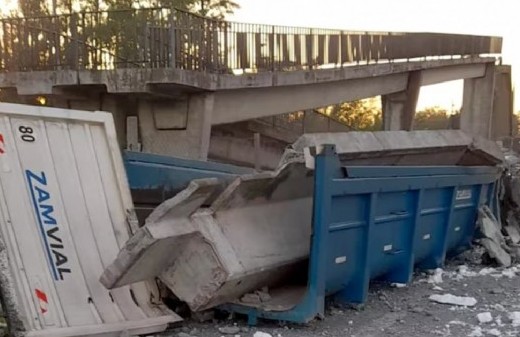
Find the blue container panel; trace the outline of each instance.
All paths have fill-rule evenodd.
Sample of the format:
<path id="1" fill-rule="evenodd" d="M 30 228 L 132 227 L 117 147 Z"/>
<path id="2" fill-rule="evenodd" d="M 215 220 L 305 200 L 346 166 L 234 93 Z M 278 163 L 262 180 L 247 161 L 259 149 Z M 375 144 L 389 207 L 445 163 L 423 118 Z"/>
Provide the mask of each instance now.
<path id="1" fill-rule="evenodd" d="M 231 165 L 184 159 L 153 154 L 126 152 L 124 155 L 124 161 L 129 183 L 131 189 L 158 189 L 179 191 L 186 187 L 191 180 L 205 178 L 217 178 L 232 179 L 241 174 L 251 173 L 252 170 Z"/>
<path id="2" fill-rule="evenodd" d="M 329 229 L 340 226 L 343 224 L 349 224 L 359 222 L 366 222 L 367 220 L 370 194 L 360 194 L 358 195 L 352 194 L 350 195 L 345 195 L 332 198 L 331 203 L 331 209 L 329 225 Z"/>
<path id="3" fill-rule="evenodd" d="M 476 207 L 468 206 L 459 206 L 455 208 L 452 221 L 448 229 L 447 244 L 447 250 L 452 251 L 456 248 L 460 247 L 463 249 L 470 245 L 475 229 L 476 211 Z"/>
<path id="4" fill-rule="evenodd" d="M 442 209 L 436 209 L 436 212 L 429 213 L 421 216 L 420 222 L 417 225 L 414 241 L 415 251 L 415 262 L 420 263 L 425 259 L 435 254 L 440 254 L 442 247 L 442 243 L 444 239 L 445 230 L 447 218 L 449 214 L 449 209 L 444 210 Z"/>
<path id="5" fill-rule="evenodd" d="M 452 206 L 451 205 L 453 191 L 453 187 L 449 186 L 451 187 L 429 189 L 425 189 L 423 193 L 422 206 L 422 212 L 424 213 L 429 211 L 433 211 L 439 209 L 446 209 Z"/>
<path id="6" fill-rule="evenodd" d="M 417 197 L 412 193 L 414 191 L 399 191 L 397 192 L 392 192 L 378 193 L 377 205 L 376 210 L 376 221 L 384 221 L 384 218 L 399 218 L 403 213 L 406 217 L 411 212 L 413 212 L 413 199 Z"/>
<path id="7" fill-rule="evenodd" d="M 377 198 L 375 216 L 369 247 L 370 256 L 369 265 L 371 277 L 378 277 L 399 267 L 407 264 L 407 260 L 410 255 L 412 250 L 410 237 L 413 225 L 416 206 L 417 191 L 403 191 L 397 192 L 378 193 Z"/>
<path id="8" fill-rule="evenodd" d="M 327 271 L 328 277 L 326 281 L 326 294 L 332 294 L 346 287 L 352 280 L 357 273 L 362 273 L 366 265 L 363 260 L 359 258 L 359 253 L 365 249 L 365 245 L 367 232 L 367 223 L 357 224 L 353 227 L 334 230 L 330 238 L 330 245 L 327 250 L 328 254 L 327 265 Z"/>
<path id="9" fill-rule="evenodd" d="M 407 259 L 411 252 L 411 245 L 408 235 L 403 235 L 403 233 L 410 233 L 412 223 L 410 214 L 407 219 L 398 219 L 388 220 L 375 224 L 372 233 L 371 245 L 369 245 L 370 259 L 369 267 L 371 277 L 374 278 L 382 275 L 400 266 L 407 264 Z"/>
<path id="10" fill-rule="evenodd" d="M 362 273 L 366 265 L 363 260 L 359 258 L 361 252 L 366 248 L 365 243 L 367 240 L 367 229 L 368 225 L 367 220 L 370 196 L 369 194 L 361 194 L 359 195 L 346 195 L 334 198 L 331 201 L 332 208 L 330 225 L 328 227 L 330 243 L 327 247 L 327 273 L 331 276 L 327 278 L 326 287 L 326 293 L 334 293 L 345 287 L 353 278 L 357 274 Z"/>
<path id="11" fill-rule="evenodd" d="M 469 245 L 474 234 L 476 217 L 481 194 L 481 185 L 474 185 L 472 186 L 462 186 L 458 187 L 455 196 L 454 206 L 452 218 L 448 228 L 447 237 L 447 250 L 452 252 L 455 248 L 464 249 Z"/>
<path id="12" fill-rule="evenodd" d="M 425 259 L 434 256 L 438 257 L 442 252 L 445 233 L 452 202 L 454 187 L 444 187 L 446 188 L 425 189 L 422 195 L 420 216 L 417 221 L 416 226 L 414 240 L 414 255 L 416 263 L 420 263 Z"/>

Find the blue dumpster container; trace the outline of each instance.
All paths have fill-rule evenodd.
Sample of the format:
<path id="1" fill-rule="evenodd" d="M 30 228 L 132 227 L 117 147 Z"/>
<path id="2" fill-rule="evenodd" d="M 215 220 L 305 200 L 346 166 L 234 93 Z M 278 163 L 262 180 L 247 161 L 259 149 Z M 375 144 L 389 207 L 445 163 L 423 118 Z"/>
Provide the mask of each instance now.
<path id="1" fill-rule="evenodd" d="M 370 279 L 377 278 L 390 282 L 408 283 L 411 279 L 414 266 L 430 269 L 442 266 L 447 254 L 459 252 L 469 247 L 474 235 L 478 206 L 487 205 L 497 213 L 495 187 L 502 170 L 498 167 L 426 166 L 402 167 L 398 166 L 342 167 L 333 145 L 327 145 L 320 148 L 315 158 L 313 209 L 313 223 L 307 285 L 300 302 L 290 309 L 281 311 L 263 309 L 261 305 L 225 304 L 222 309 L 247 315 L 252 326 L 260 318 L 304 323 L 324 314 L 325 296 L 333 295 L 338 302 L 361 303 L 366 300 Z"/>
<path id="2" fill-rule="evenodd" d="M 208 162 L 147 153 L 125 151 L 123 154 L 123 159 L 136 212 L 140 223 L 144 223 L 145 218 L 152 212 L 155 207 L 164 201 L 174 196 L 188 186 L 191 181 L 195 179 L 210 178 L 217 178 L 221 181 L 223 186 L 240 175 L 255 172 L 249 168 L 213 162 Z M 216 189 L 216 194 L 220 191 Z"/>

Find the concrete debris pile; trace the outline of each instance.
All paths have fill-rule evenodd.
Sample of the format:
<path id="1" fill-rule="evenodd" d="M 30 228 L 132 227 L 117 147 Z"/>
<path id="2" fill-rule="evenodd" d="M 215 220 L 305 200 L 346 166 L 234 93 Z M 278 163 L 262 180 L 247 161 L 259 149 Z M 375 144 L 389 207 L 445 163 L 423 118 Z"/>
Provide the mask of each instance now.
<path id="1" fill-rule="evenodd" d="M 479 209 L 477 224 L 479 230 L 483 237 L 480 241 L 480 245 L 484 246 L 489 256 L 497 262 L 501 266 L 507 267 L 511 266 L 512 260 L 508 250 L 509 250 L 504 237 L 501 232 L 501 224 L 495 217 L 487 206 L 484 206 Z"/>
<path id="2" fill-rule="evenodd" d="M 257 291 L 263 287 L 276 285 L 299 272 L 307 266 L 310 246 L 314 181 L 314 161 L 312 150 L 326 144 L 334 144 L 343 165 L 423 165 L 494 166 L 503 160 L 503 154 L 494 147 L 454 130 L 419 132 L 360 132 L 305 135 L 292 146 L 275 172 L 244 175 L 233 181 L 213 201 L 207 202 L 219 184 L 217 180 L 212 178 L 195 180 L 184 190 L 155 209 L 145 223 L 123 247 L 114 263 L 106 268 L 100 280 L 109 289 L 157 277 L 181 300 L 187 303 L 192 311 L 199 311 L 230 302 L 246 303 L 276 310 L 289 310 L 299 302 L 304 293 L 299 291 L 285 296 L 291 301 L 275 302 L 277 295 L 272 288 Z"/>
<path id="3" fill-rule="evenodd" d="M 504 164 L 505 172 L 502 177 L 498 195 L 500 210 L 500 219 L 496 218 L 488 207 L 483 207 L 479 209 L 477 224 L 482 238 L 479 242 L 485 249 L 490 258 L 494 260 L 500 266 L 508 267 L 515 262 L 520 262 L 520 155 L 511 149 L 502 148 L 504 155 Z"/>

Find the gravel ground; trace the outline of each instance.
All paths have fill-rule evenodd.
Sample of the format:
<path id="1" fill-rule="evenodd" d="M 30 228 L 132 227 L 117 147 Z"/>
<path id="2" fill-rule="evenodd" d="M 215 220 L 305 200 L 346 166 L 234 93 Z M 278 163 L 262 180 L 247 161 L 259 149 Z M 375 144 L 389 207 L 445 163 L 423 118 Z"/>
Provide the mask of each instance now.
<path id="1" fill-rule="evenodd" d="M 470 252 L 462 257 L 449 261 L 442 274 L 442 282 L 433 283 L 434 277 L 427 273 L 420 273 L 415 276 L 411 285 L 401 288 L 386 284 L 371 284 L 368 302 L 364 306 L 356 308 L 348 308 L 328 307 L 326 317 L 322 320 L 316 320 L 305 326 L 281 324 L 267 321 L 260 321 L 257 327 L 248 328 L 245 320 L 239 317 L 204 323 L 187 322 L 181 327 L 170 332 L 165 336 L 178 337 L 218 337 L 222 336 L 245 337 L 292 337 L 329 336 L 333 337 L 414 336 L 520 336 L 520 322 L 514 325 L 509 316 L 511 312 L 520 312 L 520 265 L 505 269 L 487 267 L 474 262 L 474 254 Z M 428 299 L 431 294 L 449 294 L 476 298 L 477 304 L 472 307 L 464 307 L 435 303 Z M 490 312 L 493 321 L 486 323 L 480 323 L 476 314 Z M 221 329 L 236 327 L 239 332 L 231 331 L 227 334 Z M 258 332 L 270 334 L 253 336 Z"/>

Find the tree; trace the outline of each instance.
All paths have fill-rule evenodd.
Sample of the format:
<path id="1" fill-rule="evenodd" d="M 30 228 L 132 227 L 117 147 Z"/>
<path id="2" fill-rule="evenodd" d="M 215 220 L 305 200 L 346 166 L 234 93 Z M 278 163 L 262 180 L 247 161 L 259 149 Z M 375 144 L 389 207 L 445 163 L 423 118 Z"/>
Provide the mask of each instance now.
<path id="1" fill-rule="evenodd" d="M 241 8 L 236 2 L 229 0 L 199 0 L 200 6 L 198 14 L 203 16 L 208 17 L 219 19 L 224 19 L 228 15 L 233 14 L 235 10 Z"/>
<path id="2" fill-rule="evenodd" d="M 75 11 L 99 11 L 101 8 L 106 10 L 155 7 L 162 7 L 175 8 L 188 11 L 202 16 L 219 19 L 223 19 L 228 15 L 233 13 L 236 9 L 240 8 L 239 4 L 232 0 L 54 0 L 50 2 L 38 0 L 19 0 L 19 12 L 24 16 L 38 16 L 49 15 L 55 13 L 69 13 Z"/>
<path id="3" fill-rule="evenodd" d="M 350 102 L 346 102 L 336 105 L 329 106 L 321 109 L 317 109 L 318 112 L 327 116 L 347 126 L 353 130 L 364 131 L 374 131 L 382 129 L 382 113 L 380 105 L 377 98 L 364 99 Z"/>
<path id="4" fill-rule="evenodd" d="M 458 117 L 457 115 L 461 112 L 456 112 L 455 114 L 451 114 L 444 108 L 437 106 L 429 107 L 415 113 L 415 115 L 413 128 L 417 130 L 429 130 L 450 129 L 454 128 L 454 120 Z"/>
<path id="5" fill-rule="evenodd" d="M 318 109 L 316 111 L 347 126 L 353 130 L 364 131 L 376 131 L 382 129 L 382 109 L 379 101 L 377 97 L 365 99 L 333 105 Z M 437 106 L 432 106 L 416 112 L 413 127 L 416 130 L 427 130 L 454 129 L 458 128 L 460 114 L 460 110 L 450 114 L 445 108 Z"/>
<path id="6" fill-rule="evenodd" d="M 227 25 L 225 21 L 208 21 L 190 13 L 221 19 L 240 7 L 234 0 L 53 0 L 49 1 L 31 0 L 19 0 L 19 12 L 13 14 L 34 18 L 26 21 L 13 20 L 9 23 L 13 27 L 4 33 L 4 41 L 8 41 L 4 49 L 10 49 L 11 55 L 9 61 L 13 68 L 47 69 L 59 65 L 74 66 L 81 64 L 92 69 L 122 67 L 164 67 L 171 66 L 170 42 L 173 33 L 178 44 L 182 46 L 178 51 L 180 56 L 174 59 L 179 63 L 185 62 L 194 69 L 203 68 L 209 61 L 205 50 L 210 42 L 215 45 L 213 32 L 215 28 Z M 172 33 L 171 24 L 172 16 L 180 28 Z M 53 13 L 62 14 L 78 12 L 70 16 L 48 17 Z M 169 8 L 180 9 L 172 14 Z M 186 32 L 194 31 L 193 35 Z M 57 36 L 65 37 L 58 40 Z"/>

